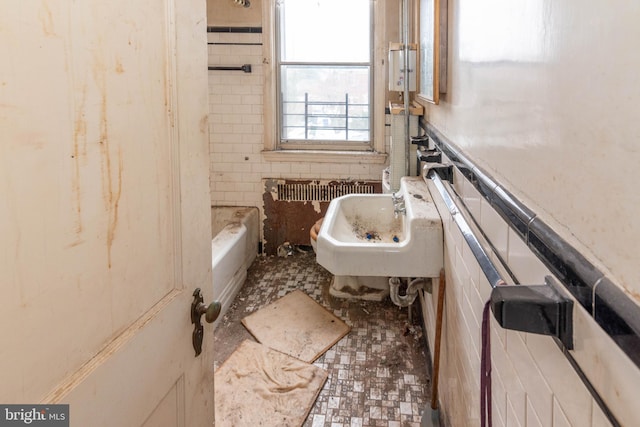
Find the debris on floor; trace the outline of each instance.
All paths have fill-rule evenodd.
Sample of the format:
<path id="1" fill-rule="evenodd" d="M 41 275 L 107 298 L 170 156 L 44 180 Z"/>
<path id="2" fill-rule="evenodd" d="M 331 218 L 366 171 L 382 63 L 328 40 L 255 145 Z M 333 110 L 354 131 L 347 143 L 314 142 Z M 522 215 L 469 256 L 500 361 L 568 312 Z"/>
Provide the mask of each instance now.
<path id="1" fill-rule="evenodd" d="M 338 299 L 328 294 L 332 275 L 317 264 L 313 252 L 295 251 L 292 246 L 291 254 L 284 257 L 258 257 L 249 270 L 246 281 L 227 313 L 214 332 L 214 361 L 218 368 L 245 339 L 256 341 L 240 322 L 248 313 L 252 313 L 297 289 L 305 293 L 351 327 L 351 331 L 315 361 L 315 365 L 327 371 L 329 376 L 318 396 L 303 426 L 309 427 L 330 426 L 349 426 L 420 427 L 421 410 L 427 406 L 430 398 L 429 361 L 418 306 L 414 304 L 411 322 L 407 308 L 400 309 L 388 299 L 382 302 Z"/>
<path id="2" fill-rule="evenodd" d="M 285 242 L 277 248 L 277 255 L 284 258 L 293 255 L 294 251 L 293 244 L 292 246 L 289 242 Z"/>

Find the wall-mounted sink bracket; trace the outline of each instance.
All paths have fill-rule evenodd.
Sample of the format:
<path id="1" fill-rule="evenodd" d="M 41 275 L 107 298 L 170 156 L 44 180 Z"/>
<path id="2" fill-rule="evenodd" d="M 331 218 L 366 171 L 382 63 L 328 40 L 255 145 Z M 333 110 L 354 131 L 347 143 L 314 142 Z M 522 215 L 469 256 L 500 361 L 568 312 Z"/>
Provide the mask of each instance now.
<path id="1" fill-rule="evenodd" d="M 545 285 L 521 285 L 499 286 L 494 287 L 491 294 L 491 309 L 498 324 L 503 328 L 525 332 L 554 336 L 560 340 L 567 350 L 573 350 L 573 319 L 572 315 L 573 301 L 563 295 L 552 277 L 545 276 Z"/>

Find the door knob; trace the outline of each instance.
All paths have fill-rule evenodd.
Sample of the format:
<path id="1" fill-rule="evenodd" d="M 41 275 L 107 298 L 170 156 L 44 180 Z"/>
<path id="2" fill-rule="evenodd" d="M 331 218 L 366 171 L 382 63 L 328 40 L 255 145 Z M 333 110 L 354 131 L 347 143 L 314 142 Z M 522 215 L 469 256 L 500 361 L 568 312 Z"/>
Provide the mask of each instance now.
<path id="1" fill-rule="evenodd" d="M 218 317 L 221 311 L 221 305 L 219 301 L 214 301 L 207 306 L 203 303 L 199 303 L 196 307 L 197 314 L 200 316 L 205 313 L 205 319 L 207 323 L 213 323 Z"/>
<path id="2" fill-rule="evenodd" d="M 204 334 L 203 331 L 203 326 L 201 322 L 201 316 L 205 313 L 205 319 L 207 323 L 213 323 L 218 317 L 221 311 L 221 305 L 219 301 L 214 301 L 210 304 L 208 306 L 204 304 L 202 294 L 200 288 L 196 288 L 193 294 L 194 299 L 191 305 L 191 320 L 194 325 L 194 329 L 192 337 L 192 341 L 196 357 L 202 352 L 202 343 Z"/>

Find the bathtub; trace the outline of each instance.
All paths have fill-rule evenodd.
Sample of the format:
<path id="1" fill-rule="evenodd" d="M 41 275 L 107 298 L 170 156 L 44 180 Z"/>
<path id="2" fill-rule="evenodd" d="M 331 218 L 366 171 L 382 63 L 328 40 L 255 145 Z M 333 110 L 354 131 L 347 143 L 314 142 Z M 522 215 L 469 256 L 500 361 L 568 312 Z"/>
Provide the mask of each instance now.
<path id="1" fill-rule="evenodd" d="M 221 303 L 222 307 L 221 314 L 215 324 L 220 321 L 244 283 L 247 274 L 247 270 L 257 256 L 259 236 L 259 210 L 254 207 L 217 207 L 212 207 L 211 215 L 212 219 L 212 275 L 213 297 Z"/>

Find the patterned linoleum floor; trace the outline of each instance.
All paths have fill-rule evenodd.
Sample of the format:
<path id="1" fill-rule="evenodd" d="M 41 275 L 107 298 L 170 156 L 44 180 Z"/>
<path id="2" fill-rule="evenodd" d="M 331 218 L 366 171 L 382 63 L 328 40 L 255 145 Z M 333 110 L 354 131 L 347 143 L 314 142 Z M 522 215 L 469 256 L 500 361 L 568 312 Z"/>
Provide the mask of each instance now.
<path id="1" fill-rule="evenodd" d="M 329 377 L 304 423 L 305 427 L 363 427 L 370 426 L 399 427 L 420 426 L 421 412 L 429 403 L 430 385 L 428 373 L 428 355 L 416 300 L 410 322 L 408 309 L 395 306 L 388 298 L 381 303 L 333 298 L 328 291 L 331 275 L 315 262 L 315 253 L 295 251 L 294 255 L 286 258 L 274 257 L 258 257 L 249 270 L 247 279 L 231 307 L 214 331 L 214 358 L 217 369 L 244 339 L 255 340 L 240 322 L 242 318 L 296 289 L 302 290 L 352 327 L 351 331 L 318 359 L 314 364 L 328 371 Z"/>

